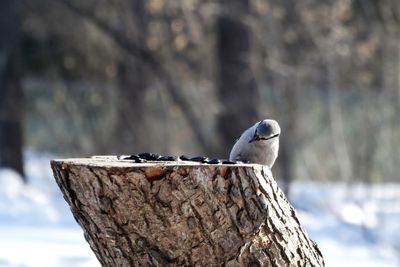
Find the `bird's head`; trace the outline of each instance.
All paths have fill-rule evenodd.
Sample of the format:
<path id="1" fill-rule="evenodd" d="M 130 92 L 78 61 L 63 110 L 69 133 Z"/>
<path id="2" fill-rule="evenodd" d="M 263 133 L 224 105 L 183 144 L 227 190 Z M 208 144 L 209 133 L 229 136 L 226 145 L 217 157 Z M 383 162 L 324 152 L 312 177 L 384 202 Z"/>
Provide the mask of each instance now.
<path id="1" fill-rule="evenodd" d="M 279 125 L 275 120 L 267 119 L 266 120 L 260 121 L 256 127 L 254 134 L 252 138 L 249 142 L 250 143 L 255 141 L 264 140 L 269 140 L 274 138 L 278 138 L 280 136 L 281 130 Z"/>

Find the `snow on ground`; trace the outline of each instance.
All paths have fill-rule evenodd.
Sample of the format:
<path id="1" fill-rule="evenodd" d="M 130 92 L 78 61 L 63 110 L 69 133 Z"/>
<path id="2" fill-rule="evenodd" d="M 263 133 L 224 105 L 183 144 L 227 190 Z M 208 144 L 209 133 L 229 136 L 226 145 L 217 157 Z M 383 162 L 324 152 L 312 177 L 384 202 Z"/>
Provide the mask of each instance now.
<path id="1" fill-rule="evenodd" d="M 329 183 L 295 182 L 290 196 L 290 200 L 294 206 L 301 222 L 310 236 L 318 245 L 324 257 L 327 266 L 354 267 L 360 267 L 399 266 L 400 262 L 400 184 L 385 184 L 370 186 L 359 184 L 347 186 L 343 183 Z"/>
<path id="2" fill-rule="evenodd" d="M 18 174 L 10 169 L 0 169 L 0 267 L 99 267 L 100 265 L 84 239 L 82 230 L 76 223 L 53 178 L 49 162 L 54 156 L 43 154 L 38 154 L 28 150 L 25 154 L 26 163 L 25 168 L 29 181 L 28 185 L 23 184 Z"/>
<path id="3" fill-rule="evenodd" d="M 323 254 L 327 267 L 370 267 L 388 267 L 400 265 L 400 184 L 389 184 L 369 186 L 359 184 L 350 186 L 340 183 L 295 182 L 292 187 L 290 198 L 307 232 L 318 245 Z M 25 154 L 28 185 L 22 183 L 17 173 L 7 169 L 0 169 L 0 267 L 65 267 L 69 266 L 80 267 L 99 267 L 100 265 L 84 239 L 82 231 L 76 223 L 53 178 L 49 163 L 52 155 L 35 153 L 29 150 Z"/>

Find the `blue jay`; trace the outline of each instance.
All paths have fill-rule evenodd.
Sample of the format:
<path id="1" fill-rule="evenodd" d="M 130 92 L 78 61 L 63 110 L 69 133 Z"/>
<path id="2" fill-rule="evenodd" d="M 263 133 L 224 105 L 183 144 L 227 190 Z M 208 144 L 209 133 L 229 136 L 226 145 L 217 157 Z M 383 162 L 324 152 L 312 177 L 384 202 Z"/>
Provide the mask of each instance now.
<path id="1" fill-rule="evenodd" d="M 266 165 L 271 169 L 278 155 L 279 145 L 279 138 L 281 131 L 279 124 L 275 120 L 265 119 L 255 124 L 251 127 L 244 131 L 234 145 L 230 153 L 229 159 L 232 161 L 241 161 L 247 163 L 253 163 Z"/>

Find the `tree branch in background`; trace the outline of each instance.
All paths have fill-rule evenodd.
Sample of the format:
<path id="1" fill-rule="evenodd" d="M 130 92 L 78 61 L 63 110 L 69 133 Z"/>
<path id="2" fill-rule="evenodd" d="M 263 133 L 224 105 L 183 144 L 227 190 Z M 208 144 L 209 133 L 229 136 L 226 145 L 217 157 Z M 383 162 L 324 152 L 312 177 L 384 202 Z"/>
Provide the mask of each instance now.
<path id="1" fill-rule="evenodd" d="M 78 7 L 67 0 L 62 0 L 61 3 L 75 14 L 89 21 L 93 24 L 100 30 L 110 36 L 116 44 L 130 55 L 140 60 L 149 67 L 152 71 L 163 83 L 171 97 L 171 98 L 182 111 L 183 116 L 185 117 L 191 128 L 198 142 L 207 154 L 211 155 L 214 149 L 208 141 L 207 142 L 206 136 L 203 132 L 199 118 L 196 115 L 190 104 L 179 91 L 165 68 L 154 55 L 152 52 L 139 44 L 131 40 L 117 30 L 112 27 L 105 21 L 94 14 L 92 10 Z"/>

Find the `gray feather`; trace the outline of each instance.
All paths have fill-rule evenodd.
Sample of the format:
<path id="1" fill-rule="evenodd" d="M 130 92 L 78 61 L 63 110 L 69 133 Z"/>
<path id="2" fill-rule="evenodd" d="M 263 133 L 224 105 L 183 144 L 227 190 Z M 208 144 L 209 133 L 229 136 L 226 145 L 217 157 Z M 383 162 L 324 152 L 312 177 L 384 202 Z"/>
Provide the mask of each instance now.
<path id="1" fill-rule="evenodd" d="M 253 163 L 266 165 L 270 168 L 272 167 L 278 155 L 279 147 L 279 138 L 281 130 L 279 124 L 274 120 L 265 120 L 258 122 L 243 132 L 239 139 L 235 143 L 230 153 L 229 159 L 232 161 L 242 161 L 248 163 Z"/>

